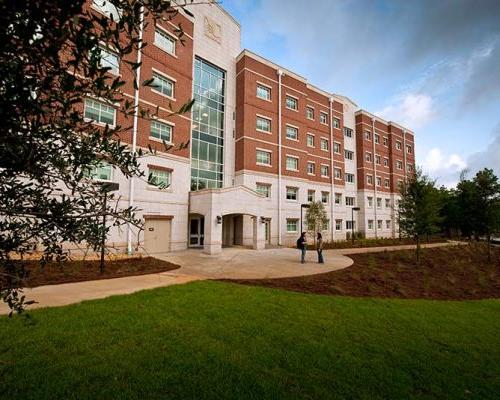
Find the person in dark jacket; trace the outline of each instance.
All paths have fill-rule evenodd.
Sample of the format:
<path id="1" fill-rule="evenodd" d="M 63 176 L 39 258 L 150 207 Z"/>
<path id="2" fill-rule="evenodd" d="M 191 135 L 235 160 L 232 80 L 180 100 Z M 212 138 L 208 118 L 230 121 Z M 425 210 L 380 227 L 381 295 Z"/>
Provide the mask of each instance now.
<path id="1" fill-rule="evenodd" d="M 323 248 L 323 242 L 322 235 L 319 231 L 317 234 L 317 249 L 318 259 L 318 263 L 324 264 L 324 259 L 322 254 Z"/>
<path id="2" fill-rule="evenodd" d="M 302 232 L 300 237 L 298 241 L 297 240 L 298 247 L 301 251 L 301 263 L 304 264 L 305 262 L 305 258 L 307 249 L 307 245 L 306 232 Z"/>

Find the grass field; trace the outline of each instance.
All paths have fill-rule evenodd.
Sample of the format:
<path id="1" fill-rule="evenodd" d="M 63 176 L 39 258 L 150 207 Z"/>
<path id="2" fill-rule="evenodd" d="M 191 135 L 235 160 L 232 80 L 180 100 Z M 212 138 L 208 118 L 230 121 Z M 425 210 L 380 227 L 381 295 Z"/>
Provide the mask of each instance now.
<path id="1" fill-rule="evenodd" d="M 500 392 L 500 300 L 454 302 L 442 301 L 356 298 L 315 295 L 217 282 L 197 282 L 59 308 L 32 311 L 32 324 L 21 318 L 0 318 L 0 397 L 7 399 L 263 399 L 497 399 Z"/>

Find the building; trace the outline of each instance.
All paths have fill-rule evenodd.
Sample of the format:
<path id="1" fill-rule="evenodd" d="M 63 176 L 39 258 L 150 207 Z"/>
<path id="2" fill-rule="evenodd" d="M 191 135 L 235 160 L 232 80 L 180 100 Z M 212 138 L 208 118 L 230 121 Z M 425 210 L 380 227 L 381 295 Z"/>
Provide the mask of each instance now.
<path id="1" fill-rule="evenodd" d="M 123 136 L 122 140 L 138 147 L 156 146 L 163 140 L 176 144 L 189 141 L 190 147 L 179 151 L 158 153 L 141 159 L 144 168 L 154 179 L 167 185 L 168 189 L 161 189 L 137 178 L 129 180 L 105 164 L 96 172 L 97 178 L 120 183 L 120 200 L 124 206 L 134 205 L 140 208 L 145 224 L 145 231 L 124 230 L 111 232 L 110 244 L 130 252 L 143 250 L 150 253 L 180 250 L 189 247 L 199 247 L 209 254 L 218 254 L 223 246 L 242 245 L 260 249 L 267 245 L 289 245 L 295 243 L 301 228 L 301 205 L 314 200 L 325 203 L 329 220 L 322 233 L 327 240 L 342 240 L 352 229 L 363 232 L 367 237 L 391 237 L 397 233 L 394 210 L 398 195 L 398 185 L 414 167 L 414 136 L 411 131 L 393 122 L 385 121 L 361 109 L 347 97 L 322 90 L 312 85 L 304 78 L 250 51 L 241 49 L 239 23 L 217 4 L 200 4 L 190 9 L 195 18 L 180 13 L 173 21 L 149 25 L 142 36 L 149 44 L 138 57 L 142 59 L 140 80 L 154 78 L 157 88 L 141 87 L 136 94 L 132 85 L 125 87 L 125 95 L 133 99 L 137 95 L 141 107 L 159 107 L 160 113 L 155 121 L 138 120 L 129 134 Z M 85 102 L 84 114 L 100 123 L 120 124 L 120 117 L 112 108 L 93 99 Z M 195 103 L 191 115 L 178 115 L 167 118 L 169 102 L 176 109 L 194 97 Z M 115 11 L 98 0 L 90 4 L 92 11 L 106 14 Z M 185 44 L 180 44 L 173 31 L 180 21 L 185 31 Z M 112 64 L 127 80 L 126 71 L 120 70 L 120 61 L 116 56 Z M 361 209 L 354 213 L 353 206 Z"/>

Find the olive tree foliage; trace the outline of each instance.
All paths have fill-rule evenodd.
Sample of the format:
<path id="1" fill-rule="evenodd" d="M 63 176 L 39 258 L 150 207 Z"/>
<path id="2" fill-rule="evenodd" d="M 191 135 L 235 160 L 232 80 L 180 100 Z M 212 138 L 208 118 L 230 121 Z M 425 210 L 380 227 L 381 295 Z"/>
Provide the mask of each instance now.
<path id="1" fill-rule="evenodd" d="M 306 225 L 309 231 L 313 234 L 315 243 L 316 241 L 317 233 L 322 231 L 324 227 L 328 220 L 326 211 L 324 205 L 321 201 L 314 201 L 309 204 L 310 207 L 307 210 L 305 217 Z"/>
<path id="2" fill-rule="evenodd" d="M 12 309 L 20 313 L 27 303 L 20 289 L 24 274 L 22 263 L 14 262 L 13 258 L 26 256 L 38 246 L 44 251 L 39 261 L 62 260 L 66 255 L 62 247 L 63 242 L 84 243 L 95 250 L 99 249 L 102 230 L 98 217 L 106 213 L 112 227 L 130 223 L 140 227 L 142 223 L 134 216 L 135 208 L 118 209 L 112 201 L 104 211 L 102 188 L 87 177 L 89 169 L 104 160 L 127 177 L 144 176 L 139 166 L 139 158 L 145 154 L 140 150 L 134 152 L 119 139 L 130 133 L 134 114 L 141 118 L 152 118 L 158 110 L 135 109 L 132 100 L 121 94 L 125 83 L 121 77 L 109 73 L 109 68 L 102 66 L 100 47 L 112 49 L 122 62 L 121 67 L 132 71 L 134 88 L 152 84 L 151 80 L 138 82 L 136 51 L 147 44 L 140 40 L 139 34 L 142 17 L 145 28 L 159 20 L 171 20 L 186 6 L 163 0 L 97 0 L 96 3 L 115 7 L 116 14 L 105 15 L 85 6 L 85 0 L 3 0 L 0 5 L 0 108 L 2 122 L 0 128 L 0 296 Z M 100 99 L 126 117 L 126 126 L 99 126 L 85 119 L 82 112 L 84 98 Z M 171 109 L 172 114 L 187 112 L 193 102 L 189 103 L 176 110 Z M 175 31 L 182 43 L 183 39 L 182 26 Z"/>

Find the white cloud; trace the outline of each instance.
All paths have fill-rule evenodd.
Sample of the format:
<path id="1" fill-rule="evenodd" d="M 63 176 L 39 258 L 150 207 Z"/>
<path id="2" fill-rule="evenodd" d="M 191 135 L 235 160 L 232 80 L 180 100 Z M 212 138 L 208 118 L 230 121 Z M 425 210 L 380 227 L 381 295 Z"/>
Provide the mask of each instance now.
<path id="1" fill-rule="evenodd" d="M 396 122 L 413 129 L 423 126 L 431 120 L 434 116 L 433 107 L 433 101 L 430 96 L 422 94 L 406 94 L 397 99 L 396 102 L 375 113 L 382 118 Z"/>
<path id="2" fill-rule="evenodd" d="M 461 171 L 467 167 L 467 164 L 465 160 L 457 154 L 452 154 L 446 155 L 438 148 L 432 148 L 427 154 L 422 165 L 423 171 L 438 181 L 438 183 L 447 186 L 453 186 L 458 182 Z"/>

